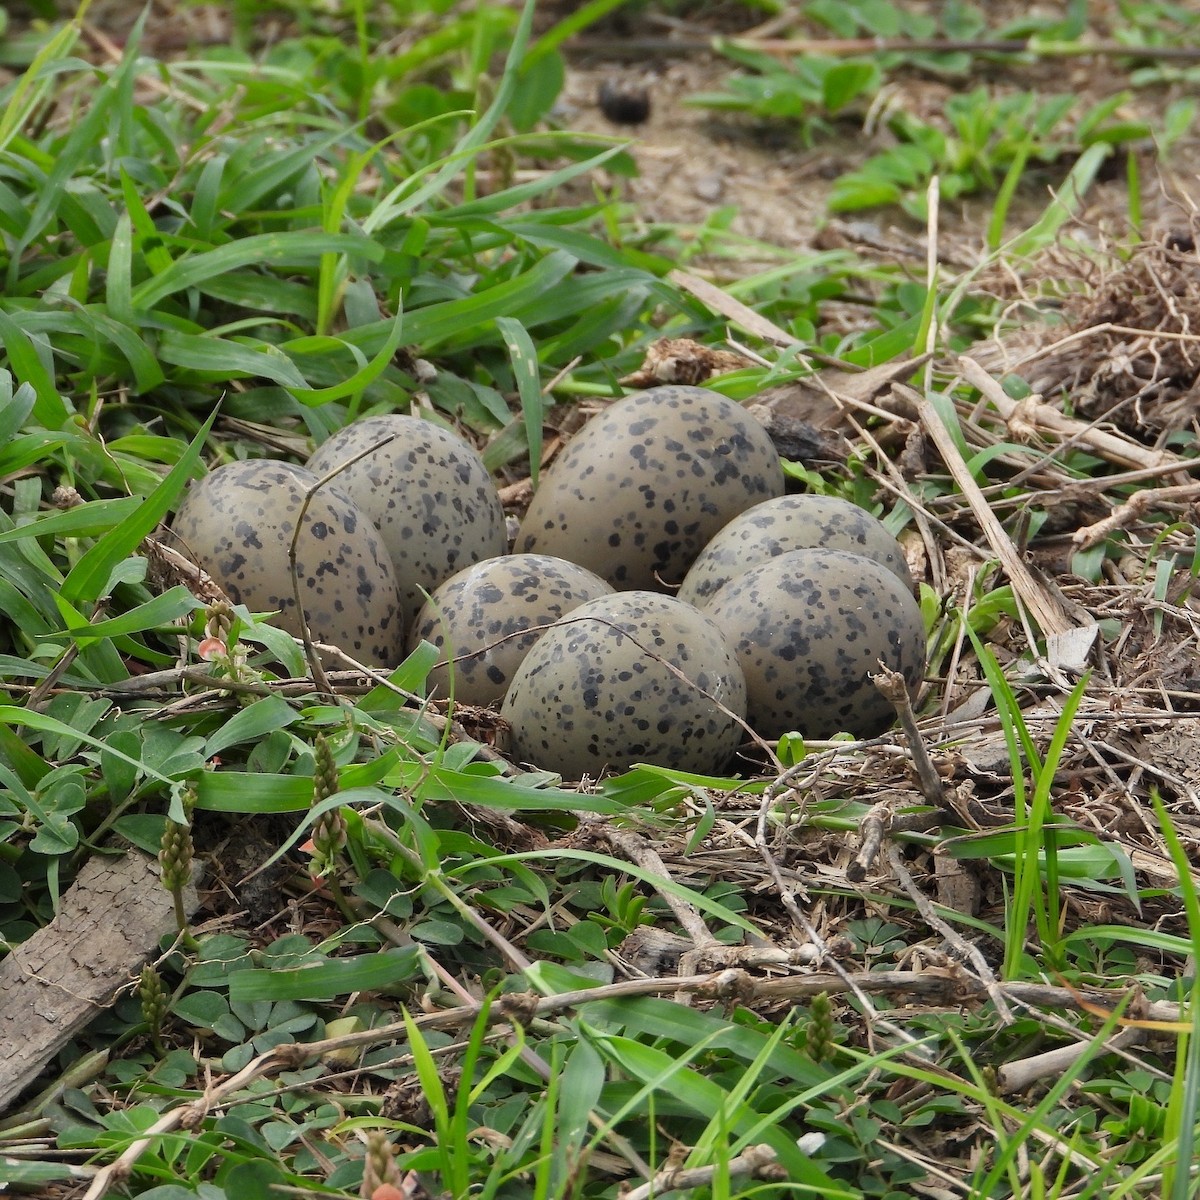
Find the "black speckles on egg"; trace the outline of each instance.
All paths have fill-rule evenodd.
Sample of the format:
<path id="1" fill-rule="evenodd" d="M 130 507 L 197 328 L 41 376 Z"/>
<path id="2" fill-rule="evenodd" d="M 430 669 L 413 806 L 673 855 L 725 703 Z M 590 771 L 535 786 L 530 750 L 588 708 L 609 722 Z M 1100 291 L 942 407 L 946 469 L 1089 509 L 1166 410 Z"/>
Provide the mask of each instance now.
<path id="1" fill-rule="evenodd" d="M 673 384 L 630 395 L 591 420 L 543 476 L 517 540 L 518 550 L 559 555 L 589 568 L 621 589 L 657 589 L 680 581 L 707 541 L 726 523 L 753 504 L 783 494 L 784 481 L 778 457 L 765 430 L 737 404 L 707 389 Z M 664 522 L 672 519 L 681 532 L 668 534 Z"/>
<path id="2" fill-rule="evenodd" d="M 307 493 L 320 479 L 310 471 L 282 462 L 252 460 L 224 465 L 191 485 L 173 523 L 174 544 L 212 575 L 232 599 L 257 612 L 279 611 L 277 625 L 297 636 L 301 630 L 291 585 L 289 550 L 293 530 Z M 315 641 L 335 644 L 358 659 L 389 668 L 399 661 L 403 636 L 395 577 L 387 551 L 374 527 L 356 511 L 350 498 L 335 486 L 326 483 L 310 499 L 297 545 L 296 566 L 309 629 Z"/>
<path id="3" fill-rule="evenodd" d="M 334 481 L 377 526 L 393 562 L 399 586 L 406 631 L 428 593 L 462 567 L 503 554 L 507 546 L 504 513 L 490 475 L 476 451 L 455 434 L 421 418 L 393 413 L 354 421 L 325 442 L 310 459 L 308 467 L 322 476 L 347 463 Z"/>
<path id="4" fill-rule="evenodd" d="M 759 734 L 771 740 L 793 730 L 815 740 L 846 731 L 860 737 L 874 737 L 892 725 L 896 713 L 867 676 L 879 672 L 879 661 L 902 674 L 911 692 L 919 685 L 925 666 L 925 627 L 918 604 L 894 573 L 871 559 L 837 550 L 805 549 L 785 553 L 747 571 L 723 587 L 704 610 L 734 644 L 747 684 L 749 721 Z"/>
<path id="5" fill-rule="evenodd" d="M 880 563 L 894 573 L 910 593 L 914 583 L 899 543 L 872 515 L 845 499 L 808 494 L 783 496 L 761 502 L 737 516 L 716 534 L 693 564 L 678 594 L 680 598 L 704 609 L 723 585 L 751 568 L 789 551 L 811 548 L 825 548 L 857 554 Z"/>
<path id="6" fill-rule="evenodd" d="M 455 700 L 460 703 L 486 705 L 502 699 L 515 671 L 546 628 L 585 602 L 612 592 L 608 584 L 588 570 L 553 556 L 525 554 L 490 559 L 468 567 L 437 587 L 416 618 L 409 641 L 410 649 L 425 639 L 444 651 L 448 646 L 453 660 Z M 429 673 L 429 687 L 444 697 L 449 692 L 449 668 L 444 660 Z"/>
<path id="7" fill-rule="evenodd" d="M 574 779 L 643 762 L 713 773 L 727 766 L 742 737 L 739 723 L 719 706 L 741 717 L 745 710 L 745 684 L 734 651 L 718 626 L 702 613 L 674 598 L 640 590 L 609 595 L 581 605 L 548 631 L 526 657 L 511 684 L 501 713 L 512 725 L 516 757 Z"/>

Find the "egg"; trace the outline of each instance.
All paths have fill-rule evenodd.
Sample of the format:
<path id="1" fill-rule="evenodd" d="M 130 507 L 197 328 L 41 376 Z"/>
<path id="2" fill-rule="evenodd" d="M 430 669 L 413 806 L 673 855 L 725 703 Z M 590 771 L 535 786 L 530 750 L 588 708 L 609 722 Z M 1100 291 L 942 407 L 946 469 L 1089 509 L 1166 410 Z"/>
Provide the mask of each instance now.
<path id="1" fill-rule="evenodd" d="M 190 486 L 171 526 L 175 544 L 218 582 L 231 599 L 259 612 L 278 611 L 277 625 L 300 637 L 301 626 L 291 583 L 289 548 L 305 499 L 320 478 L 304 468 L 269 460 L 250 460 L 225 464 Z M 310 636 L 317 642 L 332 643 L 370 665 L 392 667 L 400 661 L 404 631 L 393 566 L 380 536 L 369 518 L 336 485 L 324 484 L 309 499 L 297 543 L 296 570 Z"/>
<path id="2" fill-rule="evenodd" d="M 355 421 L 329 438 L 308 461 L 308 468 L 323 477 L 337 470 L 334 481 L 376 524 L 391 557 L 398 583 L 404 626 L 406 632 L 428 593 L 462 567 L 505 553 L 507 541 L 504 513 L 492 479 L 478 453 L 455 434 L 431 422 L 410 415 L 388 414 Z"/>
<path id="3" fill-rule="evenodd" d="M 518 668 L 501 711 L 512 728 L 515 757 L 573 780 L 619 770 L 640 762 L 709 773 L 726 767 L 739 744 L 746 701 L 745 683 L 732 647 L 712 619 L 672 597 L 644 591 L 629 591 L 601 597 L 580 605 L 543 635 Z"/>
<path id="4" fill-rule="evenodd" d="M 455 574 L 436 589 L 418 614 L 410 638 L 410 650 L 423 640 L 449 652 L 452 663 L 441 660 L 428 675 L 428 687 L 442 695 L 449 695 L 452 666 L 454 699 L 459 703 L 484 706 L 503 699 L 511 680 L 526 655 L 548 627 L 584 602 L 612 592 L 608 584 L 591 572 L 565 560 L 546 555 L 518 554 L 481 561 Z"/>
<path id="5" fill-rule="evenodd" d="M 755 505 L 730 521 L 707 545 L 689 571 L 677 596 L 702 608 L 722 586 L 745 571 L 780 554 L 794 550 L 821 547 L 855 553 L 874 560 L 893 572 L 909 592 L 913 591 L 913 581 L 899 543 L 871 514 L 845 499 L 810 494 L 781 496 Z"/>
<path id="6" fill-rule="evenodd" d="M 703 610 L 722 630 L 734 646 L 747 683 L 749 724 L 762 736 L 773 740 L 792 730 L 817 741 L 844 731 L 862 738 L 877 736 L 892 724 L 897 714 L 868 678 L 884 665 L 901 673 L 911 693 L 922 679 L 925 661 L 925 628 L 917 601 L 896 575 L 876 561 L 835 549 L 791 550 L 751 569 L 722 587 Z"/>
<path id="7" fill-rule="evenodd" d="M 723 526 L 751 505 L 783 493 L 784 479 L 778 456 L 765 429 L 737 404 L 707 389 L 673 384 L 626 396 L 590 421 L 543 476 L 520 530 L 516 549 L 559 556 L 591 569 L 619 590 L 655 589 L 678 585 L 701 550 Z"/>

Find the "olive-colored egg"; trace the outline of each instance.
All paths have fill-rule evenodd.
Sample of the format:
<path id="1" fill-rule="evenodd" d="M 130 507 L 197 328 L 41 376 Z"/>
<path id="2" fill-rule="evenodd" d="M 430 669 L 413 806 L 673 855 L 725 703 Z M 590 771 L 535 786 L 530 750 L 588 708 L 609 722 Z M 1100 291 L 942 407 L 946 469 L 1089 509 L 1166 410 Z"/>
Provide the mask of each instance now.
<path id="1" fill-rule="evenodd" d="M 700 387 L 673 385 L 628 395 L 591 420 L 546 472 L 521 527 L 517 550 L 557 555 L 587 567 L 619 589 L 661 589 L 679 584 L 697 555 L 722 526 L 753 504 L 784 493 L 784 481 L 779 458 L 765 429 L 734 402 Z"/>
<path id="2" fill-rule="evenodd" d="M 233 600 L 257 612 L 279 611 L 278 626 L 298 637 L 302 633 L 291 582 L 289 548 L 304 501 L 320 477 L 305 469 L 269 459 L 227 463 L 190 486 L 171 526 L 176 544 L 215 579 Z M 324 484 L 309 498 L 297 544 L 296 568 L 305 616 L 313 641 L 333 644 L 373 666 L 392 667 L 400 661 L 404 633 L 392 564 L 377 530 L 346 494 L 332 484 Z"/>
<path id="3" fill-rule="evenodd" d="M 876 518 L 856 505 L 841 498 L 807 494 L 781 496 L 758 504 L 731 520 L 708 544 L 690 570 L 677 596 L 703 609 L 720 588 L 749 569 L 787 551 L 812 548 L 842 550 L 874 560 L 893 572 L 910 592 L 914 589 L 911 574 L 899 543 Z"/>
<path id="4" fill-rule="evenodd" d="M 601 597 L 581 605 L 544 634 L 525 657 L 512 682 L 501 713 L 512 726 L 516 758 L 575 780 L 643 762 L 705 773 L 727 766 L 742 738 L 739 722 L 745 711 L 745 684 L 733 650 L 717 625 L 694 608 L 666 595 L 634 590 Z"/>
<path id="5" fill-rule="evenodd" d="M 871 559 L 837 550 L 807 549 L 787 552 L 745 572 L 719 590 L 703 611 L 721 628 L 734 646 L 747 682 L 749 723 L 762 736 L 771 740 L 793 730 L 810 739 L 825 739 L 843 731 L 864 738 L 878 735 L 894 723 L 896 712 L 868 677 L 879 672 L 881 663 L 902 674 L 911 693 L 920 685 L 925 663 L 925 634 L 921 611 L 912 594 L 891 571 Z"/>
<path id="6" fill-rule="evenodd" d="M 508 549 L 504 513 L 492 479 L 477 452 L 455 434 L 419 417 L 397 414 L 369 417 L 348 425 L 328 439 L 308 461 L 308 468 L 322 477 L 344 465 L 333 480 L 375 523 L 391 556 L 399 586 L 406 632 L 428 593 L 457 571 L 475 562 L 502 554 Z"/>
<path id="7" fill-rule="evenodd" d="M 444 696 L 449 693 L 451 666 L 453 670 L 453 692 L 456 702 L 484 706 L 503 699 L 511 680 L 526 655 L 550 625 L 585 602 L 612 592 L 608 584 L 591 572 L 565 560 L 546 555 L 520 554 L 489 559 L 466 568 L 439 586 L 417 615 L 409 642 L 410 653 L 422 639 L 450 652 L 451 665 L 444 658 L 428 675 L 429 688 Z"/>

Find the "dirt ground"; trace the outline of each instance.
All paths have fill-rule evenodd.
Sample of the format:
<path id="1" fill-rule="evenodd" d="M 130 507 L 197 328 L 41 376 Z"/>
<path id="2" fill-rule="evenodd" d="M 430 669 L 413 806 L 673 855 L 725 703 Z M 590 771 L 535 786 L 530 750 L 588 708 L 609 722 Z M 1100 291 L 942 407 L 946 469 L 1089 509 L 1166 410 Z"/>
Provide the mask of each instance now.
<path id="1" fill-rule="evenodd" d="M 766 124 L 688 105 L 688 97 L 719 89 L 737 65 L 707 50 L 689 49 L 672 54 L 660 46 L 638 55 L 639 37 L 633 34 L 622 52 L 601 37 L 579 39 L 561 106 L 561 120 L 572 128 L 610 134 L 628 132 L 640 175 L 626 185 L 643 223 L 702 224 L 720 206 L 736 210 L 731 230 L 771 246 L 806 251 L 846 246 L 872 258 L 925 263 L 926 230 L 896 209 L 871 210 L 859 216 L 831 217 L 824 210 L 833 180 L 894 143 L 885 127 L 864 131 L 860 120 L 849 119 L 810 148 L 782 122 Z M 957 90 L 990 81 L 1005 90 L 1038 89 L 1046 93 L 1074 93 L 1079 113 L 1128 85 L 1125 72 L 1086 58 L 1053 63 L 993 65 L 971 80 L 945 80 L 914 74 L 896 80 L 892 102 L 933 123 L 941 118 L 946 99 Z M 1192 129 L 1164 162 L 1149 145 L 1137 147 L 1147 234 L 1188 221 L 1200 174 L 1200 129 Z M 991 196 L 943 203 L 939 236 L 940 257 L 950 268 L 972 265 L 982 256 Z M 1129 233 L 1124 153 L 1117 153 L 1093 189 L 1080 214 L 1079 226 L 1096 237 L 1121 238 Z M 1030 175 L 1016 195 L 1008 222 L 1012 234 L 1027 228 L 1052 200 L 1052 188 L 1071 166 L 1067 161 Z M 596 97 L 604 84 L 627 91 L 644 90 L 651 100 L 650 118 L 635 128 L 617 126 L 602 114 Z M 1121 115 L 1155 117 L 1177 94 L 1168 88 L 1154 88 L 1133 95 Z M 693 22 L 672 24 L 673 38 L 687 45 L 714 31 L 700 13 Z M 750 273 L 774 255 L 757 257 L 749 246 L 739 262 L 722 261 L 729 274 Z M 663 42 L 657 22 L 647 16 L 640 42 Z M 1098 22 L 1098 37 L 1109 27 Z"/>

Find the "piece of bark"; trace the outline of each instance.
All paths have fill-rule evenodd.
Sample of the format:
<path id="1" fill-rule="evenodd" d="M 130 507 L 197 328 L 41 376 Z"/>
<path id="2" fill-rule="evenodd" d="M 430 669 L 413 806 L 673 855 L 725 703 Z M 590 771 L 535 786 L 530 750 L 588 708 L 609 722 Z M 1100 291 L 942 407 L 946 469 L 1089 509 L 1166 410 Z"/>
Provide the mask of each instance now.
<path id="1" fill-rule="evenodd" d="M 945 909 L 973 916 L 978 914 L 981 902 L 981 888 L 978 878 L 973 871 L 961 862 L 945 855 L 935 854 L 933 858 L 938 903 Z"/>
<path id="2" fill-rule="evenodd" d="M 129 984 L 163 936 L 176 929 L 172 895 L 160 884 L 158 862 L 141 852 L 132 851 L 113 857 L 96 855 L 87 862 L 62 900 L 59 913 L 50 924 L 13 949 L 0 966 L 0 1113 L 6 1110 L 72 1036 L 113 1002 L 119 989 Z M 189 915 L 199 906 L 194 887 L 185 890 L 185 905 Z"/>

